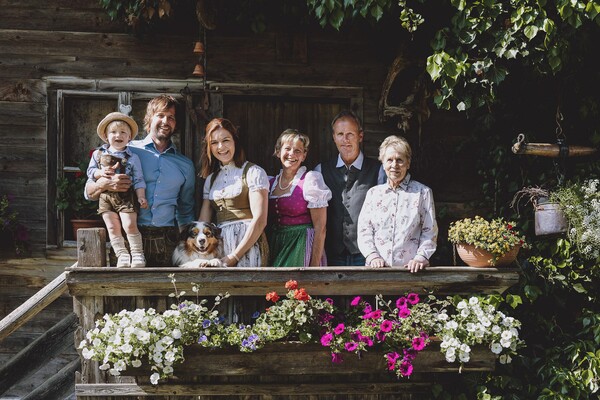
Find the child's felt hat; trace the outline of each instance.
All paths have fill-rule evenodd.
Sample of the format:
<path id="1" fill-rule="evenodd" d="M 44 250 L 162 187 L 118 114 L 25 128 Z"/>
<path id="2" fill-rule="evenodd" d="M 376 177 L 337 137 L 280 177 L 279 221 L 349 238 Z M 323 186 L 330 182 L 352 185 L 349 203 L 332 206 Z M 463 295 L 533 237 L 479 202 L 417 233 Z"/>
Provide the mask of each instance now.
<path id="1" fill-rule="evenodd" d="M 100 138 L 105 142 L 107 142 L 106 128 L 111 122 L 116 121 L 122 121 L 128 124 L 131 130 L 131 139 L 135 138 L 138 132 L 138 126 L 136 122 L 132 118 L 125 114 L 118 112 L 110 112 L 106 117 L 102 119 L 98 125 L 97 129 L 97 133 Z"/>

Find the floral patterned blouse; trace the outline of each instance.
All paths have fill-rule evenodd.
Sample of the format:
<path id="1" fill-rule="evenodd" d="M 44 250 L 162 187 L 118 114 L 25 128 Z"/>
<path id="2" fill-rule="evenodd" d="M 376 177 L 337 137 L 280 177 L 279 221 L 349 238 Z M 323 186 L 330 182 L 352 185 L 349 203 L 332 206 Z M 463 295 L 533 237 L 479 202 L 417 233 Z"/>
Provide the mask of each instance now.
<path id="1" fill-rule="evenodd" d="M 412 258 L 426 263 L 436 250 L 438 229 L 435 214 L 433 195 L 430 188 L 416 181 L 410 179 L 410 173 L 405 178 L 394 191 L 387 183 L 373 187 L 368 191 L 358 219 L 358 247 L 366 259 L 368 265 L 373 258 L 380 256 L 388 266 L 405 266 Z"/>

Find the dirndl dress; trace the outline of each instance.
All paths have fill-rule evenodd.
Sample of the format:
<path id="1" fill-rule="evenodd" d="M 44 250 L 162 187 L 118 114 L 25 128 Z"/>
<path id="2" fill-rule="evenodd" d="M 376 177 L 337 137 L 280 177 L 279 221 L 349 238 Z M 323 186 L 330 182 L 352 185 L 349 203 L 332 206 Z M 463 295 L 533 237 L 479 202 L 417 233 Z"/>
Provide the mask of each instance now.
<path id="1" fill-rule="evenodd" d="M 310 209 L 327 207 L 332 195 L 330 190 L 325 184 L 321 174 L 315 171 L 306 172 L 306 167 L 302 166 L 295 175 L 289 192 L 283 195 L 275 196 L 273 192 L 279 181 L 281 173 L 270 180 L 269 207 L 270 228 L 269 235 L 269 247 L 271 256 L 270 265 L 277 267 L 306 267 L 310 265 L 314 238 L 314 230 L 310 213 Z M 324 250 L 320 265 L 325 267 L 327 263 Z"/>

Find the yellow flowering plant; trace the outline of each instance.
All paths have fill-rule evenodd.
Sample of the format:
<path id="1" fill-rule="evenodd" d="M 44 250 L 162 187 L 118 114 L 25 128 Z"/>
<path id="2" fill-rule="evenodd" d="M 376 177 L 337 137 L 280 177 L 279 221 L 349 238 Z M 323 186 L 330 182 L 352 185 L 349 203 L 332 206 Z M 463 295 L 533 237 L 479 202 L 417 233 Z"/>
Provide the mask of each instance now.
<path id="1" fill-rule="evenodd" d="M 508 252 L 515 246 L 519 245 L 525 248 L 528 247 L 524 237 L 515 227 L 515 223 L 510 221 L 506 221 L 502 218 L 497 218 L 489 221 L 479 216 L 472 218 L 465 218 L 451 223 L 448 232 L 448 238 L 450 242 L 454 244 L 463 243 L 469 244 L 489 252 L 493 255 L 492 264 Z"/>

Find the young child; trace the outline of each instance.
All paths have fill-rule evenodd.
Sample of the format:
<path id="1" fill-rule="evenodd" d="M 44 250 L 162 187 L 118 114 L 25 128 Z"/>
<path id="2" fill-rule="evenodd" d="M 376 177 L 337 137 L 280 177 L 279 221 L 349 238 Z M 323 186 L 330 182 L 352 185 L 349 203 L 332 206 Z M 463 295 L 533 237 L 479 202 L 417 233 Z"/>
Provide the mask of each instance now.
<path id="1" fill-rule="evenodd" d="M 110 241 L 117 258 L 117 268 L 130 267 L 145 267 L 146 263 L 143 251 L 142 238 L 137 226 L 136 197 L 140 208 L 148 208 L 145 190 L 146 186 L 139 157 L 128 149 L 128 143 L 137 135 L 138 129 L 137 123 L 130 117 L 120 112 L 111 112 L 99 124 L 97 128 L 97 134 L 106 143 L 93 152 L 87 171 L 88 177 L 94 181 L 101 177 L 109 178 L 115 174 L 126 174 L 131 178 L 132 186 L 128 192 L 104 192 L 100 195 L 98 211 L 102 216 L 107 228 Z M 121 228 L 126 232 L 131 252 L 131 257 L 127 249 Z"/>

